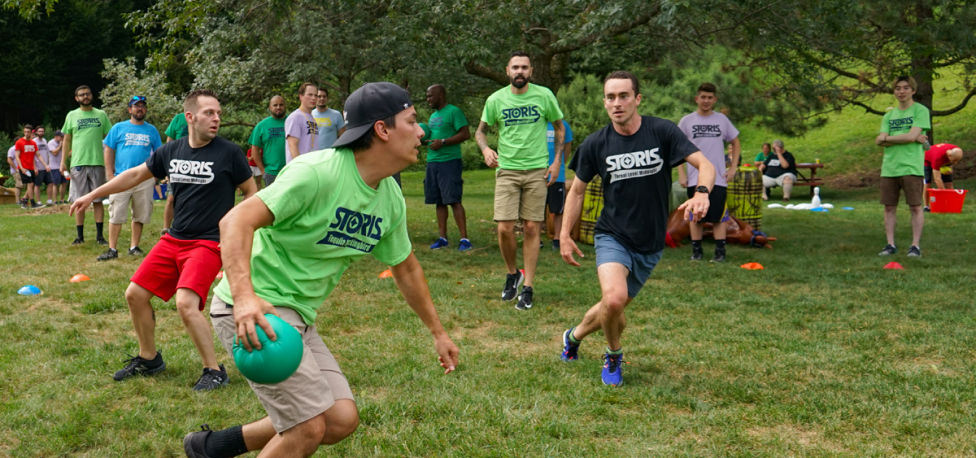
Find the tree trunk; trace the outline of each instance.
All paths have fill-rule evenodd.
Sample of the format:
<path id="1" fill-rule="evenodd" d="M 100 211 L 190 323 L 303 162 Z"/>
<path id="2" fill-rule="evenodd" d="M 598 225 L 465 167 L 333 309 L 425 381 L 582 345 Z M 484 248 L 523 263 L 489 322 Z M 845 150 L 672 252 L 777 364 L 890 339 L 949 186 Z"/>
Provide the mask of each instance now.
<path id="1" fill-rule="evenodd" d="M 934 88 L 933 90 L 934 70 L 933 61 L 931 53 L 921 52 L 912 49 L 911 63 L 911 75 L 916 80 L 917 86 L 913 99 L 927 108 L 931 113 L 933 106 Z M 915 20 L 919 23 L 923 23 L 931 21 L 934 16 L 932 6 L 927 1 L 921 0 L 916 3 L 915 10 Z M 931 144 L 935 144 L 934 132 L 934 128 L 927 133 Z M 930 115 L 930 124 L 934 127 L 934 123 Z"/>

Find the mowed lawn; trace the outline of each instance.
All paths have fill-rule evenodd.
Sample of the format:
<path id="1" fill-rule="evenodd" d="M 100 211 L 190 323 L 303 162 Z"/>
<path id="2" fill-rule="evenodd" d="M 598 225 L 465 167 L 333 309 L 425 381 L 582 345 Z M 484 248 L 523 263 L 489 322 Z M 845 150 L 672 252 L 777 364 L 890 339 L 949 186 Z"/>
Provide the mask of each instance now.
<path id="1" fill-rule="evenodd" d="M 976 202 L 970 197 L 963 215 L 927 215 L 922 259 L 906 257 L 910 236 L 907 208 L 899 210 L 898 255 L 888 260 L 876 256 L 885 243 L 877 191 L 824 192 L 824 200 L 837 206 L 831 213 L 767 209 L 763 230 L 779 239 L 771 250 L 729 246 L 729 263 L 689 263 L 690 246 L 669 250 L 640 295 L 627 309 L 625 384 L 617 389 L 603 386 L 599 378 L 604 343 L 598 333 L 585 340 L 578 363 L 560 362 L 561 336 L 599 297 L 592 247 L 586 247 L 581 269 L 568 266 L 547 246 L 540 258 L 534 309 L 523 313 L 499 299 L 505 273 L 491 222 L 492 173 L 466 172 L 465 202 L 474 251 L 457 253 L 457 229 L 451 229 L 451 249 L 431 252 L 427 247 L 436 237 L 434 209 L 423 205 L 421 173 L 404 174 L 410 233 L 443 322 L 461 351 L 461 363 L 454 375 L 441 375 L 429 334 L 400 297 L 392 280 L 377 277 L 387 267 L 370 258 L 352 266 L 321 311 L 317 324 L 353 386 L 362 417 L 360 430 L 338 446 L 322 448 L 316 456 L 442 457 L 907 456 L 973 456 L 976 452 L 976 314 L 973 309 Z M 264 411 L 228 355 L 217 351 L 232 376 L 230 385 L 216 392 L 196 393 L 190 389 L 200 374 L 200 362 L 172 304 L 159 303 L 157 340 L 169 367 L 158 376 L 116 382 L 110 377 L 137 348 L 122 293 L 140 260 L 123 255 L 117 261 L 98 263 L 90 213 L 86 247 L 68 247 L 74 236 L 74 221 L 62 212 L 28 212 L 8 204 L 0 214 L 0 457 L 182 457 L 182 436 L 208 422 L 215 430 L 260 418 Z M 163 207 L 158 205 L 142 246 L 147 252 L 158 236 Z M 18 296 L 18 287 L 34 283 L 45 292 L 37 297 Z M 764 271 L 743 270 L 738 265 L 754 261 L 765 265 Z M 68 283 L 77 272 L 91 276 L 91 282 Z M 902 263 L 904 270 L 882 270 L 889 260 Z M 125 229 L 119 246 L 129 246 Z M 976 180 L 958 184 L 973 189 Z"/>

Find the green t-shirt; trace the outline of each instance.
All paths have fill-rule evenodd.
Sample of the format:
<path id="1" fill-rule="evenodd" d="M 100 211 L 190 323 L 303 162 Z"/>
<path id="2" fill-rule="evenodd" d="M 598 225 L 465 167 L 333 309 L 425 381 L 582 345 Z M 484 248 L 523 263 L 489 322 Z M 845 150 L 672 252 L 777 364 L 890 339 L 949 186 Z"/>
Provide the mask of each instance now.
<path id="1" fill-rule="evenodd" d="M 176 114 L 167 128 L 165 132 L 165 135 L 175 140 L 188 136 L 188 125 L 184 113 L 181 112 Z"/>
<path id="2" fill-rule="evenodd" d="M 547 88 L 530 83 L 526 93 L 518 95 L 512 93 L 510 86 L 498 90 L 487 99 L 481 120 L 490 125 L 499 124 L 498 158 L 499 168 L 509 170 L 528 170 L 546 168 L 548 164 L 547 123 L 559 121 L 563 118 L 563 114 L 553 93 Z"/>
<path id="3" fill-rule="evenodd" d="M 110 131 L 111 125 L 105 112 L 94 107 L 89 111 L 83 111 L 79 108 L 68 113 L 62 130 L 65 135 L 72 134 L 70 165 L 74 167 L 85 166 L 104 166 L 103 139 Z"/>
<path id="4" fill-rule="evenodd" d="M 881 177 L 924 176 L 924 149 L 921 143 L 915 142 L 885 147 L 881 172 Z M 931 128 L 929 110 L 920 103 L 914 103 L 904 111 L 897 108 L 888 111 L 883 118 L 880 132 L 893 136 L 908 133 L 912 127 L 918 127 L 922 129 L 923 133 Z"/>
<path id="5" fill-rule="evenodd" d="M 759 152 L 756 157 L 754 161 L 755 162 L 764 162 L 768 157 L 765 153 L 761 152 Z M 772 151 L 770 154 L 773 155 Z"/>
<path id="6" fill-rule="evenodd" d="M 432 114 L 429 119 L 428 123 L 431 133 L 429 140 L 447 139 L 457 134 L 462 127 L 469 125 L 462 111 L 454 105 L 447 104 Z M 444 162 L 461 158 L 461 151 L 460 144 L 442 146 L 439 150 L 428 149 L 427 158 L 427 162 Z"/>
<path id="7" fill-rule="evenodd" d="M 277 175 L 281 169 L 285 164 L 285 144 L 286 140 L 285 131 L 285 118 L 279 119 L 269 116 L 256 125 L 249 139 L 250 144 L 263 149 L 263 161 L 265 168 L 265 173 L 271 175 Z"/>
<path id="8" fill-rule="evenodd" d="M 382 180 L 378 189 L 372 189 L 361 179 L 351 149 L 342 148 L 324 150 L 302 155 L 283 168 L 274 184 L 256 193 L 274 215 L 274 223 L 255 232 L 251 258 L 251 277 L 256 294 L 273 305 L 291 308 L 297 311 L 308 325 L 314 324 L 318 310 L 338 283 L 343 273 L 351 263 L 369 254 L 387 265 L 399 265 L 413 252 L 406 225 L 406 206 L 399 187 L 392 177 Z M 226 303 L 233 304 L 226 275 L 214 291 Z"/>
<path id="9" fill-rule="evenodd" d="M 424 123 L 420 122 L 421 123 L 418 123 L 424 132 L 424 136 L 421 138 L 421 142 L 425 144 L 426 145 L 429 140 L 431 135 L 431 131 L 428 125 Z"/>

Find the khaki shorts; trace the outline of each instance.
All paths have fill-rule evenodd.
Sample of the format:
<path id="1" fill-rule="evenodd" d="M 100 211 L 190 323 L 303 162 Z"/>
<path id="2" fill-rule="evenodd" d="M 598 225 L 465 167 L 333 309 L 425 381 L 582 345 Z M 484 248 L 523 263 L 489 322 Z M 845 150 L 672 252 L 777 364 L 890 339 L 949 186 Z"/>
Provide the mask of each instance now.
<path id="1" fill-rule="evenodd" d="M 15 188 L 20 189 L 24 189 L 24 185 L 20 175 L 19 169 L 18 171 L 12 172 L 12 174 L 15 180 Z"/>
<path id="2" fill-rule="evenodd" d="M 155 180 L 149 179 L 129 190 L 110 195 L 108 199 L 109 211 L 109 220 L 110 224 L 121 225 L 126 223 L 131 201 L 132 215 L 132 221 L 138 223 L 147 224 L 150 222 L 153 208 L 153 195 Z"/>
<path id="3" fill-rule="evenodd" d="M 288 430 L 325 412 L 339 399 L 354 399 L 351 389 L 336 360 L 324 343 L 315 326 L 306 326 L 302 318 L 295 310 L 284 307 L 275 307 L 281 318 L 296 328 L 303 336 L 304 354 L 298 369 L 291 377 L 276 385 L 265 385 L 247 381 L 270 417 L 276 432 L 281 433 Z M 233 355 L 233 345 L 236 332 L 232 308 L 214 293 L 210 312 L 213 326 L 223 345 L 229 354 Z"/>
<path id="4" fill-rule="evenodd" d="M 913 206 L 919 206 L 923 204 L 923 200 L 924 180 L 922 176 L 908 175 L 910 176 L 890 177 L 882 177 L 880 185 L 881 196 L 880 203 L 886 206 L 898 206 L 899 194 L 900 190 L 904 190 L 906 205 Z"/>
<path id="5" fill-rule="evenodd" d="M 777 186 L 782 187 L 787 177 L 791 178 L 792 182 L 795 183 L 797 182 L 797 176 L 791 173 L 785 173 L 775 178 L 765 175 L 762 176 L 764 187 L 768 188 L 772 188 Z"/>
<path id="6" fill-rule="evenodd" d="M 70 180 L 69 201 L 73 203 L 77 199 L 91 192 L 100 186 L 106 183 L 105 166 L 79 166 L 77 167 L 71 167 L 69 171 L 70 175 Z M 104 202 L 105 198 L 101 199 L 95 199 L 92 203 L 100 203 Z"/>
<path id="7" fill-rule="evenodd" d="M 527 221 L 540 222 L 545 220 L 545 208 L 547 196 L 546 176 L 547 168 L 529 170 L 511 170 L 497 169 L 496 174 L 496 180 L 494 204 L 494 221 L 513 221 L 520 219 Z"/>

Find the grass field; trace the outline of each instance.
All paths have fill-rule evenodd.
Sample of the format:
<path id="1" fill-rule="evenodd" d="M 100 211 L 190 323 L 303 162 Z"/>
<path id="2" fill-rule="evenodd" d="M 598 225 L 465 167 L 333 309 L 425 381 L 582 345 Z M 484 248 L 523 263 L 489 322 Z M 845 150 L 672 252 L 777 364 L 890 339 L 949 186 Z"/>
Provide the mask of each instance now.
<path id="1" fill-rule="evenodd" d="M 603 344 L 598 333 L 584 342 L 579 363 L 559 362 L 561 332 L 576 322 L 599 295 L 591 246 L 581 268 L 570 268 L 548 249 L 541 256 L 534 309 L 524 313 L 499 300 L 504 271 L 491 221 L 492 174 L 478 171 L 466 174 L 465 202 L 475 251 L 427 250 L 436 235 L 433 208 L 423 206 L 421 174 L 404 175 L 411 236 L 445 326 L 462 351 L 458 372 L 442 376 L 428 334 L 400 297 L 392 281 L 376 277 L 386 267 L 370 258 L 352 266 L 316 322 L 354 388 L 363 421 L 357 433 L 336 447 L 322 448 L 316 456 L 439 457 L 713 457 L 808 457 L 975 456 L 976 315 L 973 304 L 976 204 L 971 197 L 962 215 L 927 215 L 922 259 L 905 257 L 910 235 L 907 208 L 899 211 L 898 260 L 906 270 L 884 270 L 882 212 L 874 191 L 831 192 L 824 201 L 857 210 L 822 213 L 768 210 L 763 229 L 779 239 L 770 251 L 731 246 L 727 264 L 689 263 L 690 246 L 670 250 L 626 314 L 624 387 L 606 388 L 599 381 Z M 203 395 L 190 390 L 200 373 L 199 359 L 172 304 L 158 303 L 158 341 L 169 367 L 158 376 L 114 382 L 110 376 L 137 347 L 122 293 L 139 259 L 98 263 L 90 213 L 87 246 L 70 248 L 74 223 L 66 214 L 0 207 L 0 398 L 0 457 L 180 457 L 182 436 L 205 422 L 219 429 L 260 418 L 262 408 L 227 354 L 217 351 L 232 376 L 229 387 Z M 149 249 L 160 227 L 159 206 L 142 248 Z M 17 288 L 32 283 L 45 291 L 41 297 L 17 296 Z M 747 272 L 738 265 L 757 260 L 767 269 Z M 79 272 L 93 280 L 74 284 L 66 281 Z"/>

